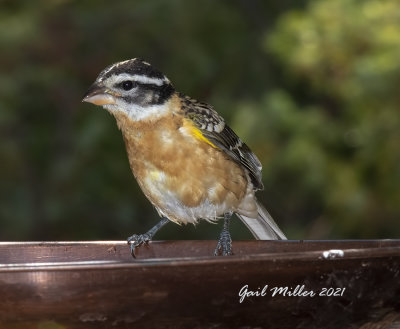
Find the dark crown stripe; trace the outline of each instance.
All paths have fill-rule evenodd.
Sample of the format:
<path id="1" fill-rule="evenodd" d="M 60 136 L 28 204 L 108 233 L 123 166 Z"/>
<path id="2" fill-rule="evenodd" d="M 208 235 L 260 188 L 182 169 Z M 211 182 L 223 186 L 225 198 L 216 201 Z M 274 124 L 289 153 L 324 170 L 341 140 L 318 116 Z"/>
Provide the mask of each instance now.
<path id="1" fill-rule="evenodd" d="M 100 75 L 102 79 L 106 79 L 113 75 L 118 75 L 124 73 L 135 75 L 141 75 L 146 77 L 153 78 L 164 79 L 165 77 L 160 71 L 156 69 L 152 66 L 145 62 L 139 59 L 134 59 L 123 62 L 114 64 L 110 66 L 103 70 L 103 71 Z"/>

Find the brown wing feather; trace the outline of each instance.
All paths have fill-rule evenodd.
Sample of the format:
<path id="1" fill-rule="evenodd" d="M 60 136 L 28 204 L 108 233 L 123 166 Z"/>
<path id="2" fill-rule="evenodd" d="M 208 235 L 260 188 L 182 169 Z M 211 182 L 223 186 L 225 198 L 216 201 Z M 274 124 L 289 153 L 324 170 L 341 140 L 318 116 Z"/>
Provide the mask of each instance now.
<path id="1" fill-rule="evenodd" d="M 208 104 L 199 102 L 184 95 L 180 95 L 182 100 L 183 108 L 186 117 L 194 122 L 195 125 L 199 128 L 203 135 L 207 139 L 222 150 L 236 162 L 246 168 L 248 172 L 255 190 L 259 190 L 263 189 L 262 177 L 261 172 L 262 166 L 258 158 L 250 149 L 235 133 L 224 121 L 224 119 Z"/>

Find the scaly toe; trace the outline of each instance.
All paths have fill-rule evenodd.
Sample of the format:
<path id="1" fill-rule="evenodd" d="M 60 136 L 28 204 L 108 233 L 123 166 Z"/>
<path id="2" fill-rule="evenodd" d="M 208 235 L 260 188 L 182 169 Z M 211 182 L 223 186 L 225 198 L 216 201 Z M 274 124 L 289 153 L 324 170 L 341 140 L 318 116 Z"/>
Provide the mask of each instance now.
<path id="1" fill-rule="evenodd" d="M 132 246 L 137 247 L 145 243 L 149 243 L 147 242 L 150 241 L 150 236 L 147 234 L 141 234 L 139 235 L 135 234 L 133 235 L 127 239 L 128 244 L 129 244 Z"/>
<path id="2" fill-rule="evenodd" d="M 224 256 L 232 255 L 232 241 L 230 235 L 228 231 L 222 231 L 215 250 L 214 253 L 215 256 L 221 255 Z"/>
<path id="3" fill-rule="evenodd" d="M 218 256 L 219 254 L 219 252 L 221 248 L 221 244 L 219 240 L 218 239 L 217 245 L 214 252 L 214 256 Z"/>

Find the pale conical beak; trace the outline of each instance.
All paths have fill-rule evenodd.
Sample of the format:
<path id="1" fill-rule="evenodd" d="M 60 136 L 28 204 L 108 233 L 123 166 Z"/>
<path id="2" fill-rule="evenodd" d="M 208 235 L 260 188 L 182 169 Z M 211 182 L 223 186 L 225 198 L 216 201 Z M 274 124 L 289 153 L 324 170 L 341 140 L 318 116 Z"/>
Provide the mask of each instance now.
<path id="1" fill-rule="evenodd" d="M 83 99 L 82 98 L 82 102 L 88 102 L 99 106 L 104 105 L 111 104 L 115 104 L 116 102 L 115 96 L 111 94 L 109 90 L 103 86 L 99 86 L 98 84 L 93 84 L 86 93 Z"/>

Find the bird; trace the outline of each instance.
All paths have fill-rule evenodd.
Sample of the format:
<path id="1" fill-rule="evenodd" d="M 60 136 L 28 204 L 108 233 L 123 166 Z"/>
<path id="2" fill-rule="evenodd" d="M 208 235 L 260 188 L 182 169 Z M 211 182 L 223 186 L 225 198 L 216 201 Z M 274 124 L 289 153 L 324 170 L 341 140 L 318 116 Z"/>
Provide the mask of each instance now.
<path id="1" fill-rule="evenodd" d="M 213 223 L 220 219 L 225 220 L 213 255 L 232 255 L 232 241 L 229 229 L 231 217 L 234 213 L 241 219 L 257 240 L 285 240 L 285 236 L 268 212 L 256 198 L 255 192 L 263 189 L 262 174 L 262 166 L 258 158 L 228 125 L 211 105 L 196 100 L 177 91 L 169 79 L 154 66 L 139 58 L 134 58 L 109 65 L 101 72 L 81 100 L 104 108 L 114 117 L 123 137 L 131 170 L 141 190 L 157 211 L 161 219 L 157 224 L 144 234 L 134 234 L 127 239 L 133 258 L 138 247 L 151 241 L 156 232 L 169 222 L 179 224 L 198 223 L 201 219 Z"/>

